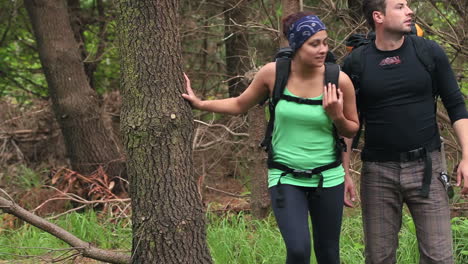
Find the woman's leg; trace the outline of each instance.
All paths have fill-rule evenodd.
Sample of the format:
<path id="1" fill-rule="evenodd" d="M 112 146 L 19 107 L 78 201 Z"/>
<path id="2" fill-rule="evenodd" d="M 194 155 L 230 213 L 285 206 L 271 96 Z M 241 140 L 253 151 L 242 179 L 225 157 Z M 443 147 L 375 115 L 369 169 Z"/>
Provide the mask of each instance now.
<path id="1" fill-rule="evenodd" d="M 339 241 L 341 229 L 344 201 L 344 183 L 337 186 L 322 189 L 319 195 L 317 195 L 313 192 L 309 192 L 309 203 L 313 229 L 314 250 L 318 264 L 340 264 L 339 245 Z"/>
<path id="2" fill-rule="evenodd" d="M 283 184 L 281 186 L 283 193 L 283 205 L 280 209 L 277 204 L 276 199 L 278 196 L 278 186 L 274 186 L 269 189 L 273 211 L 280 230 L 286 245 L 287 255 L 286 264 L 309 264 L 311 251 L 310 236 L 308 224 L 308 205 L 307 194 L 304 188 L 290 185 Z"/>

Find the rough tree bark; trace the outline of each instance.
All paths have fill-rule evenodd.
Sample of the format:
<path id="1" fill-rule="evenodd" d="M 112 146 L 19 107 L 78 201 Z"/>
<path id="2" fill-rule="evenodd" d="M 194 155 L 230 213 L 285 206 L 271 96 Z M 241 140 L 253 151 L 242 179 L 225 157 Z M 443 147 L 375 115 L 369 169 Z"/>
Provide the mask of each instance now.
<path id="1" fill-rule="evenodd" d="M 149 263 L 212 263 L 206 242 L 205 221 L 205 213 L 199 197 L 193 172 L 192 148 L 193 130 L 193 118 L 190 106 L 181 96 L 185 88 L 183 77 L 181 49 L 179 31 L 180 25 L 183 21 L 178 14 L 179 0 L 121 0 L 119 21 L 122 82 L 122 89 L 121 129 L 127 154 L 127 162 L 132 202 L 133 254 L 132 263 L 144 264 Z"/>
<path id="2" fill-rule="evenodd" d="M 124 164 L 121 160 L 116 144 L 112 141 L 110 132 L 104 127 L 102 112 L 96 92 L 90 86 L 84 68 L 80 53 L 79 45 L 75 39 L 70 23 L 66 0 L 25 0 L 24 2 L 32 24 L 44 73 L 47 81 L 54 112 L 63 134 L 68 155 L 73 169 L 83 174 L 90 174 L 102 165 L 106 168 L 106 172 L 112 176 L 121 175 L 124 170 Z"/>
<path id="3" fill-rule="evenodd" d="M 268 173 L 266 165 L 266 161 L 267 159 L 265 151 L 258 146 L 263 139 L 266 128 L 265 110 L 263 106 L 259 106 L 257 105 L 250 110 L 248 114 L 249 130 L 249 144 L 250 152 L 249 169 L 252 178 L 251 185 L 251 203 L 250 201 L 253 216 L 260 220 L 267 217 L 270 211 L 270 200 L 268 190 Z"/>

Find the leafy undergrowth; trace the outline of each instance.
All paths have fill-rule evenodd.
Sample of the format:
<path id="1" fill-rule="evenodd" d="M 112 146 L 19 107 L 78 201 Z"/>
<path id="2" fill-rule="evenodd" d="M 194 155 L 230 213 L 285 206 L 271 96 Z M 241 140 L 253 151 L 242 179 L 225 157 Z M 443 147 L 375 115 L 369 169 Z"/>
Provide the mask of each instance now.
<path id="1" fill-rule="evenodd" d="M 253 220 L 249 214 L 239 213 L 219 215 L 208 214 L 207 237 L 214 263 L 219 264 L 257 264 L 261 263 L 280 264 L 285 263 L 285 248 L 274 219 L 271 215 L 263 220 Z M 70 251 L 69 246 L 51 235 L 27 224 L 22 224 L 15 227 L 0 226 L 0 263 L 44 263 L 49 263 L 55 260 L 64 259 L 58 263 L 71 263 L 71 259 L 65 258 L 77 252 Z M 71 213 L 53 221 L 80 238 L 102 248 L 124 250 L 130 252 L 131 246 L 131 224 L 128 218 L 118 219 L 106 217 L 91 210 L 81 213 Z M 353 213 L 345 217 L 343 223 L 341 241 L 341 255 L 342 263 L 353 264 L 360 264 L 364 263 L 363 249 L 364 250 L 361 219 L 358 213 Z M 400 237 L 400 244 L 398 252 L 398 263 L 417 263 L 419 259 L 414 227 L 411 217 L 405 214 Z M 454 238 L 454 251 L 457 264 L 468 263 L 468 218 L 452 218 L 452 226 Z M 78 259 L 72 263 L 98 263 L 88 259 Z M 12 220 L 7 215 L 1 215 L 0 223 L 6 223 Z M 313 255 L 311 263 L 316 263 Z"/>

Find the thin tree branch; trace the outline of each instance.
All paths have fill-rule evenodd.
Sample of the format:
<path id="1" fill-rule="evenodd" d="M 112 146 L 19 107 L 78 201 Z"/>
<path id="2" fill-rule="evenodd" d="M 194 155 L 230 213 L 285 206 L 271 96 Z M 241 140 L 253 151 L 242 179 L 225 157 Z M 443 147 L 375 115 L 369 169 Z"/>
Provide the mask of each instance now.
<path id="1" fill-rule="evenodd" d="M 227 127 L 225 125 L 217 124 L 209 124 L 199 120 L 193 120 L 197 123 L 199 123 L 209 127 L 219 127 L 223 128 L 230 134 L 234 136 L 241 136 L 248 137 L 249 135 L 250 134 L 244 133 L 237 133 L 232 131 Z"/>
<path id="2" fill-rule="evenodd" d="M 208 186 L 204 187 L 209 190 L 217 192 L 230 196 L 238 198 L 243 198 L 250 197 L 250 195 L 239 195 L 225 191 L 218 189 Z"/>
<path id="3" fill-rule="evenodd" d="M 2 197 L 0 197 L 0 209 L 7 213 L 11 214 L 32 225 L 40 229 L 53 235 L 70 245 L 83 256 L 97 260 L 112 263 L 122 264 L 130 263 L 130 255 L 113 251 L 100 249 L 93 246 L 90 243 L 83 241 L 62 228 L 54 224 L 49 222 L 42 218 L 29 212 L 17 204 Z"/>

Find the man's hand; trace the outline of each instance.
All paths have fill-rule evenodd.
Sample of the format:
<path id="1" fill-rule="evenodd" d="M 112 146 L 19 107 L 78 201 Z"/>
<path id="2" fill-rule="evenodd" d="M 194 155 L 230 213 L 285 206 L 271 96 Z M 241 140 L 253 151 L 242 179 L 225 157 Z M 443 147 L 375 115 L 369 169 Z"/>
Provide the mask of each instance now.
<path id="1" fill-rule="evenodd" d="M 355 191 L 355 187 L 352 179 L 350 175 L 346 174 L 345 177 L 345 183 L 344 200 L 344 204 L 345 206 L 353 208 L 354 206 L 355 196 L 356 192 Z"/>
<path id="2" fill-rule="evenodd" d="M 461 191 L 461 195 L 465 197 L 463 198 L 467 198 L 468 194 L 468 159 L 462 159 L 458 166 L 457 173 L 457 186 L 461 186 L 462 182 L 463 182 L 462 190 Z"/>

